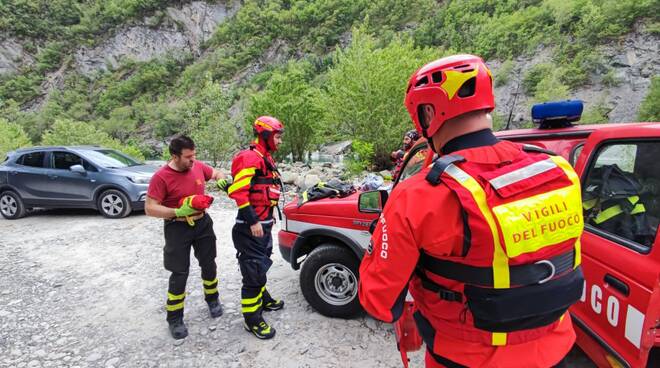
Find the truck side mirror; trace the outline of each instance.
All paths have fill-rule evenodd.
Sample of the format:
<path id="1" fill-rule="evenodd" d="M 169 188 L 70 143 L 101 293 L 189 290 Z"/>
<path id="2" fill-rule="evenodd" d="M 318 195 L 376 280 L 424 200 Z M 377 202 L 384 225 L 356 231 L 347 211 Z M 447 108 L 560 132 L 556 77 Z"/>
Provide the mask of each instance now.
<path id="1" fill-rule="evenodd" d="M 388 197 L 388 192 L 385 190 L 376 190 L 372 191 L 364 192 L 360 194 L 358 203 L 359 211 L 365 213 L 381 213 L 384 207 Z"/>

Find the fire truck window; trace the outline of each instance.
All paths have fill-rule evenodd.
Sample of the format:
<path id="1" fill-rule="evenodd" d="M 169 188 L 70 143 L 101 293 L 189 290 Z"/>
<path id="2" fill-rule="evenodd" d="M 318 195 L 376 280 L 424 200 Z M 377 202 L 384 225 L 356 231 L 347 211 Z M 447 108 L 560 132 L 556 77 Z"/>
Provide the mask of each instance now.
<path id="1" fill-rule="evenodd" d="M 652 246 L 660 220 L 660 164 L 657 158 L 660 154 L 660 142 L 648 142 L 630 143 L 626 142 L 607 145 L 600 149 L 589 171 L 583 187 L 583 204 L 585 223 L 606 232 L 647 247 Z"/>
<path id="2" fill-rule="evenodd" d="M 420 171 L 425 160 L 426 156 L 429 151 L 429 148 L 422 148 L 414 153 L 412 157 L 409 159 L 401 173 L 401 176 L 399 182 L 401 182 Z"/>

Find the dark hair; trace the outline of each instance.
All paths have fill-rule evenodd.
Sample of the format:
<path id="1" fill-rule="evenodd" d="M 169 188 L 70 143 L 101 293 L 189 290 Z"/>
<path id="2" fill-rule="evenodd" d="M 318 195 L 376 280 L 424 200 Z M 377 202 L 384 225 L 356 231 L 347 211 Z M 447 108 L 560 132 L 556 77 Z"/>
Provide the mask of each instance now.
<path id="1" fill-rule="evenodd" d="M 180 156 L 183 150 L 183 149 L 187 149 L 194 150 L 195 148 L 195 144 L 193 140 L 189 137 L 185 135 L 178 135 L 170 141 L 169 150 L 170 154 Z"/>

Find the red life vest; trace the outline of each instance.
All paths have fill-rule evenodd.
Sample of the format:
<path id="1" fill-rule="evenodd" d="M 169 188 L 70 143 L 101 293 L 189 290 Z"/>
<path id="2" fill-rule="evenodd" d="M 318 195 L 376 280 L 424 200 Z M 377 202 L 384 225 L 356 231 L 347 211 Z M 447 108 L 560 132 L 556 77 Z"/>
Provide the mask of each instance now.
<path id="1" fill-rule="evenodd" d="M 249 200 L 251 204 L 255 209 L 259 217 L 263 219 L 263 213 L 268 212 L 270 216 L 270 210 L 278 205 L 281 192 L 281 182 L 279 174 L 275 164 L 270 155 L 266 157 L 257 150 L 253 149 L 251 150 L 262 158 L 263 164 L 255 170 L 255 174 L 251 181 L 249 192 Z"/>
<path id="2" fill-rule="evenodd" d="M 470 163 L 457 155 L 443 156 L 436 160 L 426 178 L 433 186 L 444 182 L 457 196 L 464 212 L 465 230 L 463 252 L 461 256 L 434 257 L 423 252 L 419 260 L 417 274 L 425 288 L 434 291 L 443 302 L 443 307 L 433 312 L 442 325 L 436 331 L 459 339 L 497 346 L 520 343 L 537 339 L 553 331 L 570 306 L 582 296 L 583 278 L 580 266 L 580 238 L 583 228 L 581 195 L 579 178 L 566 160 L 559 156 L 551 156 L 533 147 L 526 147 L 516 159 L 504 165 Z"/>

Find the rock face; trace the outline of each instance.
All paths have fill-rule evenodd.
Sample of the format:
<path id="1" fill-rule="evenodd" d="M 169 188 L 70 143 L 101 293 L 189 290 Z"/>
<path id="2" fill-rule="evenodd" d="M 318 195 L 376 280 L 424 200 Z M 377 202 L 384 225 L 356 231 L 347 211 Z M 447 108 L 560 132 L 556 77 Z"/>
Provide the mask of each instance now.
<path id="1" fill-rule="evenodd" d="M 10 38 L 5 40 L 0 40 L 0 75 L 17 72 L 22 65 L 33 63 L 33 58 L 25 52 L 23 48 L 16 39 Z"/>
<path id="2" fill-rule="evenodd" d="M 119 28 L 115 34 L 94 48 L 81 48 L 76 52 L 75 57 L 76 68 L 84 74 L 91 74 L 97 71 L 117 67 L 122 59 L 129 59 L 137 61 L 147 61 L 157 57 L 169 54 L 180 57 L 189 54 L 198 56 L 202 43 L 212 35 L 218 24 L 234 14 L 239 7 L 237 3 L 231 2 L 225 3 L 209 3 L 198 1 L 176 7 L 167 8 L 163 18 L 156 29 L 148 25 L 154 22 L 154 17 L 146 18 L 144 24 Z"/>
<path id="3" fill-rule="evenodd" d="M 623 37 L 619 41 L 600 48 L 600 52 L 605 63 L 611 70 L 617 82 L 613 87 L 604 83 L 604 74 L 592 75 L 592 83 L 571 92 L 571 98 L 584 100 L 586 111 L 597 106 L 605 108 L 608 112 L 608 122 L 632 122 L 637 120 L 637 115 L 640 103 L 647 94 L 653 76 L 660 74 L 660 60 L 657 56 L 659 52 L 660 37 L 645 31 L 641 26 L 637 26 L 634 31 Z M 512 118 L 512 127 L 518 127 L 523 122 L 531 121 L 530 110 L 532 99 L 524 94 L 522 87 L 518 88 L 527 70 L 537 64 L 550 61 L 550 50 L 541 50 L 532 57 L 520 57 L 514 61 L 514 67 L 508 82 L 504 85 L 495 89 L 496 99 L 496 112 L 507 119 L 513 107 Z M 502 63 L 496 59 L 488 62 L 496 77 Z M 585 123 L 604 123 L 594 121 Z M 517 92 L 517 97 L 514 104 L 514 97 Z"/>

